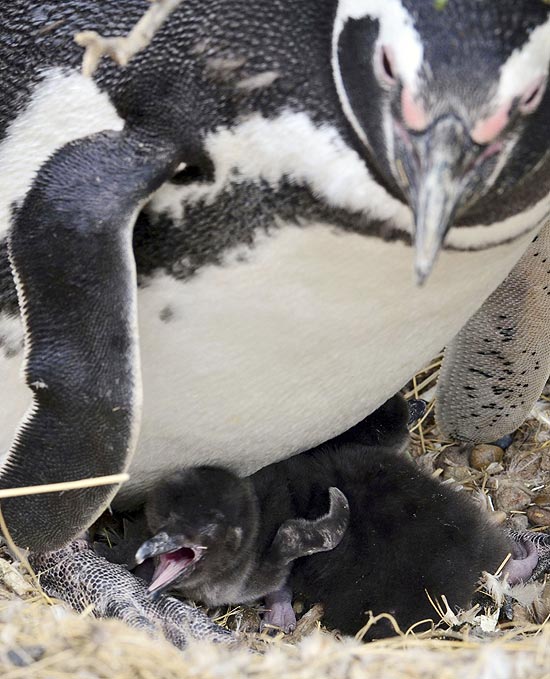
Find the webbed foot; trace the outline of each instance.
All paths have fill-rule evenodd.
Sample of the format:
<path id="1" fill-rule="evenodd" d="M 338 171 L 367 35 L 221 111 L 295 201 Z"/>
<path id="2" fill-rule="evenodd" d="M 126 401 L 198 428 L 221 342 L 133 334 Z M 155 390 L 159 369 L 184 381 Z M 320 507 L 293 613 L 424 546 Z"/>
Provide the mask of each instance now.
<path id="1" fill-rule="evenodd" d="M 519 532 L 510 531 L 510 535 L 513 541 L 511 558 L 505 566 L 502 572 L 508 575 L 508 582 L 512 585 L 537 579 L 544 574 L 550 571 L 550 535 L 531 531 Z"/>
<path id="2" fill-rule="evenodd" d="M 291 603 L 292 593 L 289 587 L 284 586 L 280 589 L 265 596 L 265 602 L 266 610 L 263 616 L 260 628 L 261 631 L 276 631 L 280 630 L 287 634 L 293 632 L 296 628 L 296 617 Z"/>
<path id="3" fill-rule="evenodd" d="M 153 636 L 163 636 L 178 648 L 184 649 L 189 639 L 205 640 L 222 643 L 231 643 L 235 641 L 233 634 L 215 624 L 201 611 L 168 596 L 163 596 L 153 602 L 148 594 L 146 584 L 119 565 L 110 563 L 95 553 L 85 541 L 77 540 L 65 548 L 53 552 L 31 554 L 29 558 L 31 565 L 40 575 L 40 582 L 47 593 L 66 602 L 77 611 L 82 611 L 92 605 L 94 616 L 101 618 L 116 618 L 135 628 L 145 631 Z"/>

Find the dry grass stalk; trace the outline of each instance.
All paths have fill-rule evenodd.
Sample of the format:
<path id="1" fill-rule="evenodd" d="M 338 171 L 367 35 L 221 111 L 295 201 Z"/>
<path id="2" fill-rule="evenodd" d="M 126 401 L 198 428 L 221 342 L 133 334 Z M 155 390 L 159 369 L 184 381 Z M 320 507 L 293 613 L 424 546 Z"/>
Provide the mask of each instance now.
<path id="1" fill-rule="evenodd" d="M 129 474 L 125 473 L 97 477 L 93 477 L 71 481 L 48 484 L 44 484 L 6 489 L 0 489 L 0 500 L 10 498 L 54 492 L 62 492 L 79 489 L 96 487 L 106 485 L 116 485 L 126 482 L 129 478 Z"/>
<path id="2" fill-rule="evenodd" d="M 78 45 L 85 48 L 82 66 L 82 74 L 89 77 L 94 73 L 102 57 L 108 56 L 121 66 L 125 66 L 133 56 L 148 46 L 161 26 L 173 11 L 181 4 L 182 0 L 152 0 L 151 6 L 135 25 L 127 36 L 104 37 L 94 31 L 84 31 L 77 34 L 74 39 Z"/>

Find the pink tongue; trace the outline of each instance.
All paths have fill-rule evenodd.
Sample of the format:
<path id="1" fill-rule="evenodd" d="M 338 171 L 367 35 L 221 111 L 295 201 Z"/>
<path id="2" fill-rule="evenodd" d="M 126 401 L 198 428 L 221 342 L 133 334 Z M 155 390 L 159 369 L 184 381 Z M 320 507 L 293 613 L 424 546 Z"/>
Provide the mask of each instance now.
<path id="1" fill-rule="evenodd" d="M 147 590 L 151 592 L 164 586 L 172 582 L 193 560 L 194 555 L 192 550 L 185 548 L 172 553 L 160 555 L 159 560 L 154 572 L 152 580 Z"/>

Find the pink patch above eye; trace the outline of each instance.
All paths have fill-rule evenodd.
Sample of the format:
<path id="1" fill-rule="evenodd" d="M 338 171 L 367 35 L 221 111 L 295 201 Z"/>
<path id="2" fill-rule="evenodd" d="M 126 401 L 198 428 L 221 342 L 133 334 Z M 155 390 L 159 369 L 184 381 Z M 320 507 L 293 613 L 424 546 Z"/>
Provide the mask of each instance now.
<path id="1" fill-rule="evenodd" d="M 492 115 L 484 119 L 478 120 L 471 133 L 471 137 L 474 142 L 481 145 L 485 145 L 494 141 L 504 130 L 510 119 L 510 113 L 512 102 L 511 100 L 504 104 Z M 531 113 L 536 109 L 543 97 L 546 86 L 546 77 L 539 77 L 527 87 L 519 100 L 518 107 L 519 111 L 525 115 Z"/>
<path id="2" fill-rule="evenodd" d="M 428 117 L 422 105 L 415 100 L 410 90 L 407 86 L 404 86 L 402 90 L 401 99 L 401 104 L 403 121 L 408 129 L 419 131 L 426 129 L 428 122 Z"/>
<path id="3" fill-rule="evenodd" d="M 504 129 L 509 122 L 510 103 L 508 102 L 500 107 L 496 113 L 486 118 L 479 120 L 474 127 L 471 133 L 471 137 L 474 142 L 480 145 L 485 145 L 493 141 Z"/>

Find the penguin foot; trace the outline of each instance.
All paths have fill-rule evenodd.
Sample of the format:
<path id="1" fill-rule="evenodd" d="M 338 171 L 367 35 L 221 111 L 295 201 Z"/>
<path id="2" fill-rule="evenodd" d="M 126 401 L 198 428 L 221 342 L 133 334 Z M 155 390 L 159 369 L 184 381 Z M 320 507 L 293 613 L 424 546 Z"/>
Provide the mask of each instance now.
<path id="1" fill-rule="evenodd" d="M 537 579 L 550 571 L 550 535 L 531 531 L 520 532 L 510 531 L 510 536 L 512 540 L 512 551 L 511 558 L 506 565 L 503 572 L 508 574 L 508 582 L 512 585 Z"/>
<path id="2" fill-rule="evenodd" d="M 236 642 L 233 634 L 215 624 L 201 611 L 168 596 L 163 596 L 153 602 L 148 594 L 146 583 L 137 578 L 120 565 L 111 563 L 95 553 L 84 540 L 76 540 L 63 549 L 52 552 L 30 554 L 29 560 L 33 568 L 40 573 L 40 582 L 47 593 L 66 602 L 79 613 L 92 605 L 95 617 L 120 619 L 130 626 L 145 631 L 154 637 L 164 637 L 180 650 L 185 647 L 189 639 L 206 640 L 221 643 Z"/>
<path id="3" fill-rule="evenodd" d="M 266 610 L 263 616 L 260 628 L 261 631 L 276 632 L 280 630 L 287 634 L 293 632 L 296 628 L 296 617 L 291 603 L 292 593 L 289 587 L 285 586 L 280 589 L 265 596 L 265 602 Z"/>

